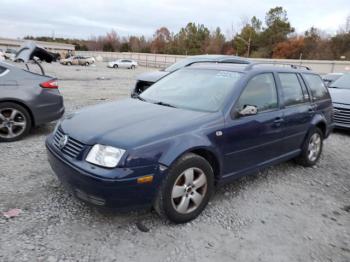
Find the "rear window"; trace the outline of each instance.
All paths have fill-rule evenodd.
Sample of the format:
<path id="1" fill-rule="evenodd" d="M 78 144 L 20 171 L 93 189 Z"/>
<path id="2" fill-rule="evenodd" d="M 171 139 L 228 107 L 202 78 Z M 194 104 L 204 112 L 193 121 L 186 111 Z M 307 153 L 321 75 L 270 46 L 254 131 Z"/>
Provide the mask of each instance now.
<path id="1" fill-rule="evenodd" d="M 324 99 L 329 98 L 328 92 L 320 76 L 311 74 L 303 74 L 304 79 L 305 79 L 309 86 L 311 91 L 311 94 L 314 100 L 320 100 Z"/>
<path id="2" fill-rule="evenodd" d="M 306 97 L 303 91 L 298 78 L 296 74 L 292 73 L 280 73 L 278 74 L 280 79 L 283 92 L 284 102 L 285 106 L 290 106 L 302 103 L 304 103 L 306 99 L 304 98 Z"/>

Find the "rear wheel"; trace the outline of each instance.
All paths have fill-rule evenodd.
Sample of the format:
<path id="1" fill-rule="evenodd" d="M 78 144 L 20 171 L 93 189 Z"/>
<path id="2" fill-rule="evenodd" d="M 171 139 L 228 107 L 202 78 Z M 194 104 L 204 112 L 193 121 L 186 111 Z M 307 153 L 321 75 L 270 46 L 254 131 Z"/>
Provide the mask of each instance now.
<path id="1" fill-rule="evenodd" d="M 89 62 L 87 62 L 86 61 L 85 66 L 89 66 Z"/>
<path id="2" fill-rule="evenodd" d="M 154 207 L 159 215 L 167 218 L 174 223 L 184 223 L 194 219 L 202 212 L 207 205 L 214 188 L 214 176 L 212 168 L 208 162 L 203 157 L 190 153 L 181 157 L 169 170 L 167 176 L 164 180 L 159 190 Z"/>
<path id="3" fill-rule="evenodd" d="M 135 69 L 135 65 L 133 65 L 132 64 L 131 69 Z"/>
<path id="4" fill-rule="evenodd" d="M 28 134 L 30 130 L 32 125 L 30 116 L 27 110 L 23 107 L 17 104 L 13 103 L 5 102 L 7 103 L 0 103 L 0 141 L 5 142 L 10 142 L 19 140 Z"/>
<path id="5" fill-rule="evenodd" d="M 67 62 L 66 65 L 71 66 L 73 64 L 71 62 Z"/>
<path id="6" fill-rule="evenodd" d="M 302 152 L 299 157 L 295 158 L 297 163 L 306 167 L 310 167 L 316 164 L 320 157 L 322 152 L 323 144 L 323 134 L 321 130 L 316 127 L 310 131 L 304 143 L 302 148 Z"/>

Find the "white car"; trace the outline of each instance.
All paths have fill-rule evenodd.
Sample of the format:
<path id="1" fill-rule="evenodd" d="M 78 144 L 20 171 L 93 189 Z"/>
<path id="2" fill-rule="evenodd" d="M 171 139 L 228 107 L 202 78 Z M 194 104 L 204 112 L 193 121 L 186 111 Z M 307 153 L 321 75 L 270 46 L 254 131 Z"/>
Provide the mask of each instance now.
<path id="1" fill-rule="evenodd" d="M 138 66 L 137 62 L 132 60 L 126 59 L 118 59 L 120 60 L 113 61 L 108 63 L 108 67 L 111 68 L 123 68 L 134 69 Z"/>
<path id="2" fill-rule="evenodd" d="M 5 57 L 3 52 L 0 48 L 0 61 L 4 61 L 5 59 Z"/>

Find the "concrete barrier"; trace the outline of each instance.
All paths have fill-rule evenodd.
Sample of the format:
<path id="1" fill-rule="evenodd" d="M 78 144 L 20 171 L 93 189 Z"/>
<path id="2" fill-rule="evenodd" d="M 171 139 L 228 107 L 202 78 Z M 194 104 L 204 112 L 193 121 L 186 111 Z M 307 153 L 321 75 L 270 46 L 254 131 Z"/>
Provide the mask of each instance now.
<path id="1" fill-rule="evenodd" d="M 160 68 L 164 68 L 176 62 L 186 58 L 186 56 L 178 55 L 155 54 L 145 53 L 118 52 L 111 52 L 89 51 L 76 51 L 76 54 L 86 56 L 101 57 L 104 62 L 112 61 L 118 59 L 131 59 L 137 61 L 139 65 L 149 67 Z M 282 63 L 286 63 L 305 66 L 310 67 L 314 71 L 321 74 L 325 74 L 333 72 L 350 72 L 350 61 L 342 61 L 320 60 L 305 60 L 283 59 L 250 59 L 255 62 Z"/>

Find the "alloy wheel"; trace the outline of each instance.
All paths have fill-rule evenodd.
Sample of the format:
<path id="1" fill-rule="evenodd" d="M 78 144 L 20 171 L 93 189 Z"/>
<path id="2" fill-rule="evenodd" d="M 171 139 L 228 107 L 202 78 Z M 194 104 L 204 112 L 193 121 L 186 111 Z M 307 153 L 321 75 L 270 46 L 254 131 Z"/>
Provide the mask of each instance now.
<path id="1" fill-rule="evenodd" d="M 8 139 L 13 138 L 19 136 L 25 131 L 27 124 L 26 118 L 23 113 L 16 109 L 12 108 L 4 108 L 0 109 L 0 137 Z"/>
<path id="2" fill-rule="evenodd" d="M 320 134 L 316 133 L 314 133 L 311 137 L 309 142 L 308 149 L 308 156 L 309 160 L 313 162 L 314 161 L 317 159 L 320 153 L 321 147 L 321 138 Z"/>
<path id="3" fill-rule="evenodd" d="M 182 214 L 187 214 L 192 212 L 198 208 L 202 202 L 207 192 L 207 178 L 205 174 L 201 169 L 197 168 L 189 168 L 180 174 L 176 180 L 173 187 L 171 195 L 171 201 L 173 206 L 176 211 Z"/>

